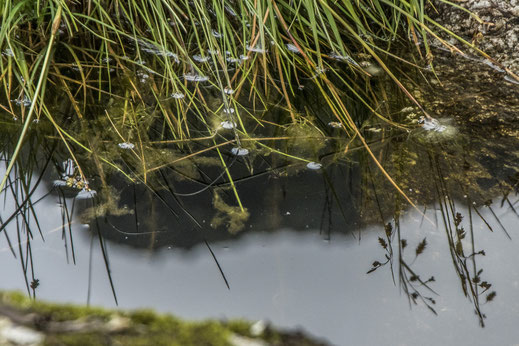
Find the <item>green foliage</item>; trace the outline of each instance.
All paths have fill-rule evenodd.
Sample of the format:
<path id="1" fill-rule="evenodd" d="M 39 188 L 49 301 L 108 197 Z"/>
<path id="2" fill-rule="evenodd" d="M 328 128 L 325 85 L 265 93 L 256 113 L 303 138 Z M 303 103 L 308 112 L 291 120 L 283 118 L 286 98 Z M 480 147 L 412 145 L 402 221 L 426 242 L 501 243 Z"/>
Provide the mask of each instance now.
<path id="1" fill-rule="evenodd" d="M 245 210 L 218 147 L 228 144 L 241 145 L 242 141 L 251 140 L 249 131 L 268 125 L 286 127 L 289 136 L 299 133 L 300 124 L 305 124 L 305 137 L 319 135 L 319 123 L 314 123 L 305 111 L 298 109 L 297 98 L 303 88 L 311 90 L 323 106 L 319 110 L 341 126 L 345 137 L 358 138 L 369 149 L 359 129 L 366 117 L 351 112 L 351 99 L 360 100 L 369 111 L 388 123 L 395 125 L 389 114 L 382 114 L 370 81 L 385 72 L 412 101 L 418 103 L 387 66 L 396 45 L 415 43 L 423 67 L 432 63 L 428 37 L 437 35 L 428 26 L 443 30 L 426 15 L 427 2 L 422 0 L 342 0 L 338 1 L 284 0 L 207 1 L 203 0 L 129 1 L 97 0 L 85 2 L 47 1 L 5 0 L 0 2 L 0 105 L 3 111 L 25 123 L 11 161 L 15 162 L 32 118 L 50 123 L 78 167 L 78 175 L 88 191 L 88 181 L 77 157 L 80 152 L 94 160 L 100 170 L 101 164 L 124 174 L 130 181 L 141 180 L 146 184 L 156 171 L 207 151 L 217 149 L 240 210 Z M 264 150 L 305 162 L 314 160 L 317 152 L 306 158 L 302 150 L 312 142 L 301 138 L 303 144 L 294 154 L 276 149 L 269 144 L 260 143 Z M 117 161 L 114 143 L 118 142 L 132 146 L 122 165 Z M 283 110 L 281 118 L 266 122 L 262 115 L 275 104 Z M 220 132 L 224 121 L 234 124 L 229 132 L 235 137 L 231 140 Z M 173 146 L 181 152 L 178 158 L 160 154 Z"/>

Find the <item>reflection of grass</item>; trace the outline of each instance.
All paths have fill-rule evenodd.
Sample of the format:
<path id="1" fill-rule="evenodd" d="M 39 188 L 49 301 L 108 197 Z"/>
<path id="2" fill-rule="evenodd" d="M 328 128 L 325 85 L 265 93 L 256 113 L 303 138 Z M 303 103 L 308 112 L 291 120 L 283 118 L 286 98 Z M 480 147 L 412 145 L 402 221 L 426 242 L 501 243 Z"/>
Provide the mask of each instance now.
<path id="1" fill-rule="evenodd" d="M 71 259 L 74 264 L 76 263 L 72 228 L 75 204 L 80 192 L 77 188 L 56 185 L 42 196 L 35 200 L 33 196 L 37 190 L 41 191 L 46 189 L 41 185 L 44 177 L 55 166 L 56 170 L 63 169 L 61 162 L 52 162 L 57 159 L 56 141 L 49 141 L 37 135 L 27 137 L 25 148 L 21 151 L 19 160 L 13 160 L 9 155 L 9 147 L 14 138 L 1 132 L 4 147 L 0 150 L 2 162 L 14 162 L 12 171 L 6 177 L 7 184 L 0 197 L 6 204 L 3 208 L 0 218 L 0 235 L 4 236 L 11 252 L 15 258 L 19 259 L 27 291 L 34 299 L 40 283 L 35 267 L 38 259 L 33 257 L 32 248 L 32 243 L 36 237 L 40 237 L 43 241 L 48 233 L 61 231 L 67 262 Z M 40 215 L 35 208 L 35 204 L 50 197 L 52 192 L 56 192 L 61 213 L 61 225 L 58 229 L 50 230 L 46 229 L 44 225 L 40 225 L 39 219 Z M 118 302 L 112 280 L 103 240 L 100 234 L 98 234 L 103 257 L 114 298 Z M 39 176 L 33 176 L 36 171 Z"/>
<path id="2" fill-rule="evenodd" d="M 427 213 L 436 217 L 435 226 L 444 230 L 453 267 L 463 293 L 472 304 L 481 326 L 484 326 L 485 315 L 482 310 L 482 306 L 496 297 L 496 292 L 492 290 L 492 284 L 484 279 L 482 270 L 477 259 L 486 254 L 484 248 L 477 248 L 476 233 L 474 223 L 476 219 L 493 232 L 493 221 L 485 219 L 480 209 L 487 208 L 506 236 L 510 237 L 507 231 L 492 208 L 489 196 L 503 195 L 502 203 L 514 204 L 509 199 L 509 194 L 518 190 L 514 182 L 495 179 L 497 183 L 493 190 L 479 185 L 480 177 L 491 177 L 502 172 L 488 172 L 480 162 L 485 159 L 488 148 L 480 148 L 481 152 L 467 152 L 462 140 L 456 141 L 450 139 L 443 143 L 426 144 L 419 142 L 394 143 L 386 159 L 388 170 L 399 184 L 412 190 L 414 198 L 420 198 L 421 203 L 433 206 L 434 213 Z M 384 259 L 374 261 L 368 274 L 388 264 L 392 273 L 396 266 L 400 288 L 415 305 L 419 300 L 435 313 L 435 298 L 425 295 L 427 291 L 437 294 L 429 285 L 435 281 L 434 276 L 423 280 L 413 266 L 414 260 L 428 249 L 428 244 L 425 235 L 422 241 L 415 245 L 415 259 L 409 262 L 409 243 L 400 227 L 400 219 L 405 210 L 398 197 L 384 195 L 384 188 L 380 187 L 379 171 L 368 170 L 366 189 L 371 203 L 380 213 L 370 221 L 378 219 L 383 221 L 392 214 L 394 222 L 385 226 L 385 237 L 379 239 L 379 244 L 385 250 Z M 461 215 L 461 208 L 467 209 L 467 215 Z M 428 206 L 423 212 L 422 223 L 425 217 Z M 412 165 L 405 160 L 413 160 Z M 463 167 L 471 167 L 470 171 Z"/>

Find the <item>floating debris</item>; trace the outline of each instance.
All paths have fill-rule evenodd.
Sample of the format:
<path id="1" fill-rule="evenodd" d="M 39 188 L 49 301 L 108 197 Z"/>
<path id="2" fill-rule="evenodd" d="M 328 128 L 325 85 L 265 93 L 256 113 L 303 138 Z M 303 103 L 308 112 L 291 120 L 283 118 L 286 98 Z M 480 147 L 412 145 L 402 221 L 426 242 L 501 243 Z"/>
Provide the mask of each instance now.
<path id="1" fill-rule="evenodd" d="M 209 80 L 209 77 L 192 73 L 190 74 L 184 74 L 183 76 L 186 81 L 199 82 L 204 82 Z"/>
<path id="2" fill-rule="evenodd" d="M 227 114 L 231 114 L 235 113 L 235 109 L 231 108 L 225 108 L 224 107 L 223 112 Z"/>
<path id="3" fill-rule="evenodd" d="M 225 87 L 224 89 L 224 93 L 228 95 L 230 95 L 234 94 L 235 91 L 231 88 L 229 87 Z"/>
<path id="4" fill-rule="evenodd" d="M 173 93 L 170 96 L 173 98 L 178 99 L 182 99 L 186 96 L 181 92 L 177 92 Z"/>
<path id="5" fill-rule="evenodd" d="M 259 53 L 263 54 L 268 52 L 268 50 L 260 47 L 259 46 L 253 47 L 252 47 L 248 45 L 247 44 L 246 49 L 251 52 Z"/>
<path id="6" fill-rule="evenodd" d="M 149 78 L 151 76 L 143 71 L 138 71 L 137 70 L 136 75 L 140 80 L 141 83 L 145 83 Z"/>
<path id="7" fill-rule="evenodd" d="M 440 124 L 438 120 L 433 118 L 422 116 L 419 120 L 419 124 L 421 124 L 423 129 L 427 131 L 442 132 L 446 130 L 446 126 Z"/>
<path id="8" fill-rule="evenodd" d="M 342 55 L 336 52 L 331 52 L 327 55 L 331 58 L 335 60 L 348 62 L 349 63 L 355 66 L 359 66 L 359 64 L 351 57 L 347 55 Z"/>
<path id="9" fill-rule="evenodd" d="M 314 170 L 318 170 L 322 168 L 322 164 L 315 162 L 310 162 L 305 166 L 309 169 Z"/>
<path id="10" fill-rule="evenodd" d="M 2 55 L 6 56 L 13 57 L 15 56 L 13 51 L 9 48 L 5 49 L 2 53 Z"/>
<path id="11" fill-rule="evenodd" d="M 233 147 L 231 150 L 231 153 L 236 156 L 244 156 L 249 154 L 249 150 L 244 148 L 237 147 Z"/>
<path id="12" fill-rule="evenodd" d="M 343 124 L 339 122 L 329 122 L 328 125 L 329 126 L 333 128 L 342 128 L 343 126 Z"/>
<path id="13" fill-rule="evenodd" d="M 13 102 L 18 106 L 22 106 L 22 105 L 26 107 L 30 106 L 32 103 L 31 99 L 30 99 L 25 94 L 23 98 L 17 98 L 19 99 L 10 100 Z"/>
<path id="14" fill-rule="evenodd" d="M 317 77 L 322 74 L 326 73 L 327 69 L 322 67 L 317 67 L 316 69 L 316 73 L 309 79 L 313 79 Z"/>
<path id="15" fill-rule="evenodd" d="M 229 121 L 224 121 L 220 123 L 220 127 L 224 128 L 225 129 L 233 129 L 237 126 L 235 122 Z"/>
<path id="16" fill-rule="evenodd" d="M 79 191 L 75 198 L 78 199 L 89 199 L 94 198 L 97 194 L 98 193 L 94 190 L 83 188 L 83 189 Z"/>
<path id="17" fill-rule="evenodd" d="M 298 53 L 300 53 L 299 49 L 293 44 L 290 43 L 286 44 L 286 48 L 290 51 L 294 53 L 300 54 Z"/>
<path id="18" fill-rule="evenodd" d="M 119 143 L 118 146 L 122 149 L 129 150 L 134 149 L 135 145 L 133 143 L 127 142 L 122 142 L 124 143 Z"/>
<path id="19" fill-rule="evenodd" d="M 415 109 L 414 107 L 410 106 L 409 107 L 405 107 L 400 110 L 401 113 L 409 113 L 414 111 Z"/>
<path id="20" fill-rule="evenodd" d="M 224 7 L 225 9 L 231 16 L 236 17 L 237 15 L 237 14 L 230 6 L 226 6 Z"/>
<path id="21" fill-rule="evenodd" d="M 242 61 L 245 61 L 249 59 L 249 56 L 245 55 L 241 54 L 243 55 L 240 55 L 239 59 Z"/>
<path id="22" fill-rule="evenodd" d="M 219 32 L 214 29 L 211 31 L 211 32 L 214 37 L 217 38 L 221 38 L 222 36 Z"/>
<path id="23" fill-rule="evenodd" d="M 216 55 L 220 53 L 219 52 L 218 50 L 208 49 L 207 52 L 212 55 Z"/>
<path id="24" fill-rule="evenodd" d="M 141 46 L 141 50 L 147 53 L 153 54 L 153 55 L 170 57 L 174 58 L 176 63 L 180 62 L 178 55 L 165 49 L 165 47 L 160 47 L 148 42 L 146 42 L 142 40 L 137 40 L 138 45 Z"/>
<path id="25" fill-rule="evenodd" d="M 505 81 L 511 82 L 509 83 L 519 84 L 519 81 L 518 81 L 510 76 L 508 75 L 507 75 L 504 77 Z"/>
<path id="26" fill-rule="evenodd" d="M 235 58 L 230 56 L 229 55 L 226 59 L 227 62 L 232 63 L 240 63 L 241 61 L 241 59 L 239 58 Z"/>
<path id="27" fill-rule="evenodd" d="M 210 57 L 206 56 L 203 56 L 199 54 L 192 56 L 193 60 L 194 60 L 198 62 L 203 63 L 209 61 Z"/>

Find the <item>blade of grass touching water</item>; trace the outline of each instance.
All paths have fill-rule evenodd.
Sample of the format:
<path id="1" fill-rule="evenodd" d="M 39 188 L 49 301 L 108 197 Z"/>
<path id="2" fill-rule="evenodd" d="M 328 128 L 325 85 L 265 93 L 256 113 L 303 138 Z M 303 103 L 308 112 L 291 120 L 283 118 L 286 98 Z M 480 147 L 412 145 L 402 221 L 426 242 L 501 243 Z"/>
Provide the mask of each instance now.
<path id="1" fill-rule="evenodd" d="M 16 146 L 10 162 L 5 174 L 0 184 L 0 191 L 2 191 L 9 175 L 19 154 L 21 148 L 30 123 L 31 123 L 33 113 L 37 104 L 38 98 L 46 77 L 49 65 L 51 61 L 50 58 L 54 41 L 61 19 L 62 10 L 61 5 L 59 5 L 53 21 L 51 35 L 47 45 L 47 49 L 38 81 L 32 100 L 31 106 L 25 119 L 25 123 Z"/>

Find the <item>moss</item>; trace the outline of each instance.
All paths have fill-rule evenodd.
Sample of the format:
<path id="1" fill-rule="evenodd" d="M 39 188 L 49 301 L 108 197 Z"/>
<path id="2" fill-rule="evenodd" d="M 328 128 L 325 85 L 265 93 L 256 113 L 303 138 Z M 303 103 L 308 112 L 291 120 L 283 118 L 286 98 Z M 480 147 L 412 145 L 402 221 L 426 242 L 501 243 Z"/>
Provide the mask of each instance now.
<path id="1" fill-rule="evenodd" d="M 132 312 L 114 312 L 98 308 L 84 307 L 46 303 L 31 299 L 18 292 L 0 293 L 0 302 L 19 310 L 23 313 L 35 313 L 41 316 L 45 321 L 54 322 L 85 320 L 88 316 L 88 320 L 96 320 L 108 321 L 113 317 L 125 317 L 130 319 L 129 328 L 119 332 L 110 333 L 105 330 L 81 333 L 56 333 L 47 335 L 43 345 L 165 345 L 194 346 L 198 345 L 225 346 L 230 345 L 228 339 L 232 332 L 224 323 L 216 321 L 194 322 L 186 322 L 169 315 L 159 315 L 150 310 L 140 310 Z"/>
<path id="2" fill-rule="evenodd" d="M 107 320 L 111 317 L 113 313 L 101 308 L 85 307 L 66 304 L 54 304 L 31 299 L 19 292 L 14 292 L 4 293 L 0 292 L 0 300 L 1 302 L 19 309 L 30 310 L 45 316 L 54 321 L 63 321 L 74 320 L 87 317 L 94 315 L 98 318 L 105 320 Z"/>

